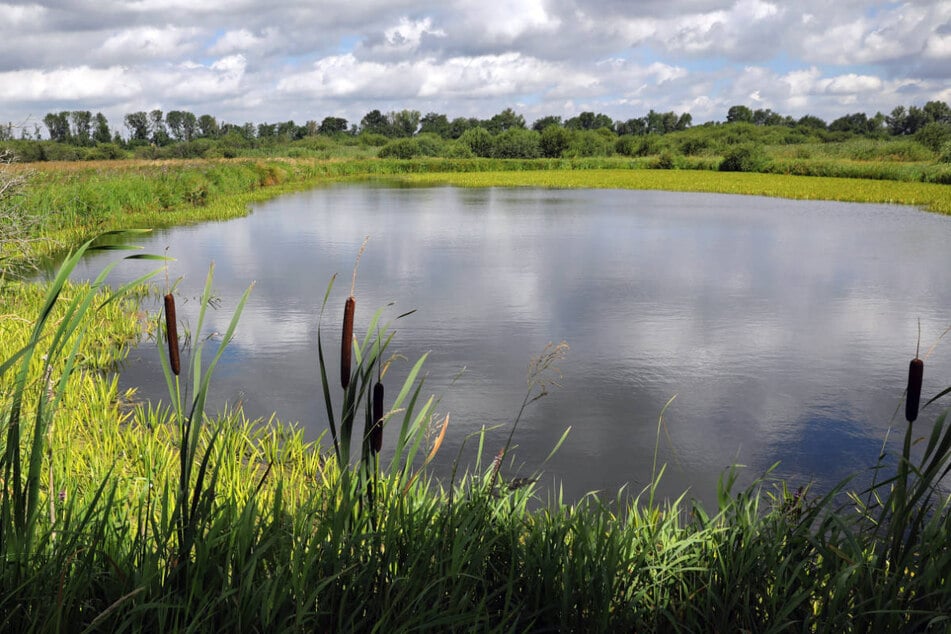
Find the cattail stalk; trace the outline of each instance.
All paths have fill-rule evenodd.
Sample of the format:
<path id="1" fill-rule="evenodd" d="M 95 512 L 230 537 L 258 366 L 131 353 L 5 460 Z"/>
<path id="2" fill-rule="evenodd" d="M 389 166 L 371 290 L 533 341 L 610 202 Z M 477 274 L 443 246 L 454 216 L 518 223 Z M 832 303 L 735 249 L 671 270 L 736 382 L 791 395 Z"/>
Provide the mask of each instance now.
<path id="1" fill-rule="evenodd" d="M 355 299 L 352 294 L 346 299 L 341 346 L 341 386 L 346 391 L 350 383 L 351 373 L 351 363 Z"/>
<path id="2" fill-rule="evenodd" d="M 910 362 L 906 398 L 906 420 L 910 423 L 914 422 L 918 415 L 923 376 L 923 361 L 917 357 Z"/>
<path id="3" fill-rule="evenodd" d="M 374 386 L 373 395 L 373 409 L 372 418 L 373 422 L 370 433 L 370 447 L 372 454 L 377 454 L 382 450 L 383 434 L 383 423 L 384 407 L 383 403 L 384 397 L 384 387 L 381 381 L 377 381 Z"/>
<path id="4" fill-rule="evenodd" d="M 164 296 L 164 302 L 166 326 L 166 335 L 168 347 L 169 359 L 172 372 L 177 376 L 180 374 L 180 359 L 177 329 L 177 324 L 174 295 L 169 293 Z"/>

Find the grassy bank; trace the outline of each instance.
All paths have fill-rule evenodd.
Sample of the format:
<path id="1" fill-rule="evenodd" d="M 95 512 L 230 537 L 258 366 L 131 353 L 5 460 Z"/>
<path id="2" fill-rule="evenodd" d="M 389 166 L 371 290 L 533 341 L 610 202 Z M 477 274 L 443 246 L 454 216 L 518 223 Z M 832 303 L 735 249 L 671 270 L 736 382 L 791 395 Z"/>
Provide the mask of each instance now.
<path id="1" fill-rule="evenodd" d="M 290 191 L 301 190 L 337 180 L 376 177 L 394 178 L 414 184 L 452 184 L 462 186 L 513 186 L 654 189 L 760 195 L 794 198 L 909 204 L 940 213 L 951 213 L 951 200 L 947 185 L 920 182 L 826 177 L 789 174 L 759 174 L 710 171 L 716 166 L 702 157 L 683 157 L 683 166 L 697 169 L 658 169 L 654 158 L 594 158 L 580 159 L 422 159 L 306 160 L 300 159 L 172 161 L 118 161 L 4 166 L 8 172 L 28 175 L 28 185 L 20 195 L 20 205 L 39 220 L 30 226 L 29 234 L 34 240 L 28 250 L 33 255 L 44 255 L 78 243 L 103 231 L 131 228 L 160 227 L 236 217 L 247 213 L 249 205 Z M 5 239 L 4 255 L 21 256 Z"/>
<path id="2" fill-rule="evenodd" d="M 180 375 L 163 352 L 168 401 L 131 407 L 107 373 L 142 324 L 132 301 L 101 288 L 64 285 L 62 274 L 47 288 L 5 283 L 0 294 L 0 360 L 0 557 L 0 630 L 21 632 L 152 631 L 580 631 L 945 632 L 951 610 L 951 504 L 936 486 L 948 471 L 951 441 L 945 415 L 928 408 L 907 432 L 904 451 L 870 491 L 820 497 L 765 481 L 745 490 L 732 490 L 730 473 L 724 475 L 717 508 L 705 509 L 688 500 L 656 500 L 649 486 L 635 503 L 590 498 L 571 504 L 555 499 L 532 505 L 533 484 L 509 479 L 507 447 L 486 446 L 484 437 L 475 438 L 482 461 L 448 482 L 431 481 L 424 466 L 453 426 L 442 419 L 431 435 L 433 403 L 423 389 L 419 359 L 403 385 L 392 385 L 386 373 L 391 336 L 380 312 L 364 332 L 330 343 L 318 332 L 316 384 L 322 384 L 331 433 L 319 443 L 303 443 L 300 434 L 277 423 L 248 422 L 238 410 L 216 414 L 204 411 L 215 362 L 233 332 L 231 327 L 200 356 L 194 345 L 171 346 L 183 354 Z M 534 399 L 559 351 L 554 348 L 534 365 L 525 401 Z M 397 427 L 393 461 L 382 461 L 374 432 L 377 424 Z M 351 352 L 351 364 L 327 369 L 322 350 L 340 344 Z M 164 352 L 176 322 L 155 319 L 148 328 Z M 343 293 L 327 289 L 325 311 L 336 318 Z M 922 436 L 922 462 L 909 464 L 910 446 Z M 212 296 L 210 277 L 201 304 Z"/>

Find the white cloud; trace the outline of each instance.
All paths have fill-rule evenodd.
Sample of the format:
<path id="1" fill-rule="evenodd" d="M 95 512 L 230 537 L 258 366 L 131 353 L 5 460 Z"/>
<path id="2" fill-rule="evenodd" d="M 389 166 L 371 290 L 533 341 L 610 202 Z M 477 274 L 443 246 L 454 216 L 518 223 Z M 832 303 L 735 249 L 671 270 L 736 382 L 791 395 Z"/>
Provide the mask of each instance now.
<path id="1" fill-rule="evenodd" d="M 198 3 L 192 0 L 0 1 L 0 75 L 4 80 L 0 120 L 26 119 L 54 109 L 98 106 L 119 113 L 130 104 L 153 104 L 165 110 L 185 108 L 203 99 L 204 110 L 233 122 L 313 118 L 331 114 L 358 120 L 367 110 L 409 108 L 458 116 L 487 117 L 513 105 L 526 114 L 573 115 L 563 109 L 566 102 L 624 119 L 645 114 L 651 108 L 661 111 L 691 109 L 695 121 L 722 120 L 729 105 L 744 103 L 799 117 L 807 112 L 830 120 L 844 114 L 843 105 L 870 113 L 946 97 L 951 76 L 951 0 L 895 3 L 803 0 L 795 6 L 773 0 L 509 0 L 476 3 L 465 0 L 329 0 L 316 4 L 296 0 L 262 5 L 252 0 L 226 0 Z"/>
<path id="2" fill-rule="evenodd" d="M 387 48 L 394 51 L 409 52 L 417 49 L 424 34 L 439 37 L 446 37 L 446 32 L 441 29 L 433 28 L 433 22 L 431 18 L 427 18 L 417 21 L 412 21 L 403 17 L 397 26 L 386 29 L 384 33 Z"/>
<path id="3" fill-rule="evenodd" d="M 130 76 L 128 69 L 121 67 L 112 67 L 104 69 L 94 69 L 87 66 L 81 66 L 76 68 L 49 70 L 28 70 L 0 73 L 0 99 L 11 100 L 15 99 L 24 101 L 93 99 L 97 100 L 111 94 L 118 98 L 124 98 L 141 91 L 141 85 L 136 77 Z"/>
<path id="4" fill-rule="evenodd" d="M 140 27 L 123 30 L 108 37 L 102 44 L 97 52 L 100 57 L 107 59 L 124 59 L 127 63 L 130 59 L 143 58 L 159 59 L 178 56 L 193 49 L 193 45 L 190 41 L 198 33 L 197 29 L 168 26 L 163 28 L 149 27 Z"/>
<path id="5" fill-rule="evenodd" d="M 47 12 L 46 8 L 37 4 L 30 4 L 16 5 L 0 2 L 0 31 L 26 28 L 31 29 L 40 21 Z"/>
<path id="6" fill-rule="evenodd" d="M 543 0 L 496 0 L 492 2 L 472 2 L 468 0 L 463 0 L 457 3 L 461 16 L 462 22 L 470 27 L 485 32 L 490 39 L 512 42 L 528 33 L 539 32 L 545 33 L 555 31 L 561 24 L 561 19 L 557 16 L 550 15 Z"/>
<path id="7" fill-rule="evenodd" d="M 819 84 L 826 92 L 837 95 L 861 93 L 881 90 L 883 83 L 881 78 L 865 75 L 848 74 L 827 79 L 820 82 Z"/>

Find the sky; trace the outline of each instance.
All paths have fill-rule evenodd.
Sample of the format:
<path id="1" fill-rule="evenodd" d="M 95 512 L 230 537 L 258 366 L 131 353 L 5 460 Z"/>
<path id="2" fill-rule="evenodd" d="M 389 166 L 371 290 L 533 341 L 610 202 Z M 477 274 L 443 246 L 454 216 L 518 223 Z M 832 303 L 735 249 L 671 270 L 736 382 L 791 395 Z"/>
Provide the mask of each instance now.
<path id="1" fill-rule="evenodd" d="M 861 0 L 277 0 L 57 0 L 36 2 L 0 0 L 0 122 L 33 127 L 48 112 L 79 109 L 102 113 L 125 135 L 123 116 L 131 111 L 185 110 L 233 123 L 321 120 L 336 115 L 356 124 L 369 110 L 413 110 L 484 119 L 511 107 L 530 123 L 546 114 L 568 118 L 588 110 L 624 120 L 645 115 L 650 109 L 691 113 L 694 123 L 724 120 L 729 106 L 741 104 L 799 118 L 809 113 L 829 121 L 850 112 L 888 113 L 898 105 L 921 105 L 933 99 L 951 103 L 951 0 L 876 2 Z"/>

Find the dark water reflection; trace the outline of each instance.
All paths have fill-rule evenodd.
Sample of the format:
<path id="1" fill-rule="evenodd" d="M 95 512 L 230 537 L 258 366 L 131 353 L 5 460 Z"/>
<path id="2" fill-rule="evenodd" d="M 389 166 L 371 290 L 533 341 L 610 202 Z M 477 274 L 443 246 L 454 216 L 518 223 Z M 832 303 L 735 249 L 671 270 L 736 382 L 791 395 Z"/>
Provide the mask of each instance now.
<path id="1" fill-rule="evenodd" d="M 561 365 L 563 386 L 530 408 L 515 437 L 523 476 L 537 468 L 567 426 L 573 429 L 564 447 L 544 468 L 544 482 L 561 481 L 568 498 L 629 483 L 637 490 L 649 480 L 660 410 L 674 394 L 660 441 L 660 459 L 668 463 L 664 491 L 677 493 L 686 487 L 708 501 L 725 466 L 741 462 L 747 480 L 779 461 L 778 473 L 799 483 L 814 480 L 824 485 L 874 462 L 900 398 L 921 321 L 922 342 L 929 346 L 951 322 L 951 273 L 946 246 L 951 243 L 951 219 L 901 207 L 662 192 L 427 188 L 350 184 L 290 196 L 260 206 L 246 219 L 170 230 L 148 239 L 145 249 L 175 256 L 169 274 L 183 277 L 182 294 L 197 297 L 210 261 L 216 264 L 215 287 L 223 302 L 207 329 L 223 331 L 239 295 L 253 279 L 257 283 L 230 350 L 212 383 L 219 400 L 242 400 L 249 414 L 298 421 L 315 437 L 325 426 L 316 365 L 316 319 L 330 275 L 339 273 L 325 327 L 333 354 L 354 257 L 365 234 L 372 237 L 359 269 L 357 329 L 365 327 L 373 309 L 392 301 L 391 317 L 415 308 L 417 312 L 399 323 L 394 347 L 412 360 L 430 350 L 428 390 L 444 396 L 439 409 L 453 416 L 443 458 L 452 459 L 466 435 L 484 426 L 504 426 L 491 435 L 489 454 L 498 451 L 524 395 L 526 363 L 550 341 L 566 340 L 572 349 Z M 142 394 L 161 397 L 161 380 L 152 345 L 142 345 L 123 374 L 124 384 L 150 386 Z M 947 343 L 927 362 L 925 398 L 951 384 Z M 145 267 L 132 262 L 119 268 L 129 278 Z M 178 310 L 194 322 L 193 301 Z M 103 260 L 90 259 L 87 271 L 99 270 Z"/>

